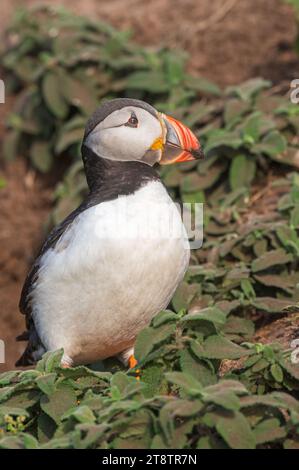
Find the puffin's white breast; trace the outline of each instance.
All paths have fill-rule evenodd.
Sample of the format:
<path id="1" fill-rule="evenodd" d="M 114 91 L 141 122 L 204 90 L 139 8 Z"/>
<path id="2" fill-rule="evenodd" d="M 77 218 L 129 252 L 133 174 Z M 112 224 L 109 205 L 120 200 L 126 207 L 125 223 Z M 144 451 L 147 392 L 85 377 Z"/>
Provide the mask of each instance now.
<path id="1" fill-rule="evenodd" d="M 63 347 L 66 354 L 76 362 L 88 362 L 117 354 L 133 344 L 136 335 L 151 319 L 154 315 L 167 306 L 188 265 L 189 259 L 189 246 L 179 212 L 161 183 L 156 181 L 149 183 L 131 195 L 125 196 L 91 207 L 80 214 L 64 234 L 54 248 L 47 251 L 42 258 L 38 278 L 32 294 L 32 307 L 34 322 L 38 333 L 47 350 L 51 350 Z"/>

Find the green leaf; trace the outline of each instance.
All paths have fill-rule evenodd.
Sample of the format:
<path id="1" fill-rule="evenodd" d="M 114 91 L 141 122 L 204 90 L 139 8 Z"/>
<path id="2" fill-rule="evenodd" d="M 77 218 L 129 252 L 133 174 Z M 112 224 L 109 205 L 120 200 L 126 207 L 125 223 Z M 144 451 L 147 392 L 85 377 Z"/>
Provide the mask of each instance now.
<path id="1" fill-rule="evenodd" d="M 245 187 L 249 188 L 251 183 L 254 178 L 256 170 L 256 165 L 254 159 L 250 157 L 241 154 L 235 157 L 234 157 L 230 166 L 229 177 L 231 189 L 234 190 Z"/>
<path id="2" fill-rule="evenodd" d="M 68 409 L 76 405 L 76 395 L 74 389 L 70 387 L 66 386 L 62 386 L 49 396 L 43 395 L 40 401 L 40 405 L 43 411 L 58 424 L 60 423 L 61 417 Z"/>
<path id="3" fill-rule="evenodd" d="M 265 369 L 269 366 L 269 361 L 263 357 L 257 361 L 252 367 L 252 372 L 255 373 L 259 372 Z"/>
<path id="4" fill-rule="evenodd" d="M 125 373 L 121 372 L 117 372 L 111 376 L 111 386 L 116 387 L 120 391 L 121 395 L 125 395 L 126 390 L 127 388 L 130 384 L 131 383 L 130 379 Z"/>
<path id="5" fill-rule="evenodd" d="M 72 417 L 76 419 L 79 423 L 94 423 L 96 419 L 94 414 L 91 409 L 87 406 L 85 405 L 81 405 L 75 409 L 67 412 L 61 417 L 62 421 L 70 417 Z"/>
<path id="6" fill-rule="evenodd" d="M 238 411 L 234 411 L 223 415 L 218 417 L 216 424 L 216 430 L 231 448 L 236 449 L 254 449 L 256 445 L 255 437 L 247 420 L 243 414 Z"/>
<path id="7" fill-rule="evenodd" d="M 30 390 L 18 390 L 14 391 L 13 395 L 4 401 L 5 405 L 5 406 L 14 408 L 15 407 L 21 408 L 28 409 L 34 406 L 39 400 L 40 396 L 40 392 L 36 390 L 32 389 L 32 390 L 28 389 Z M 2 401 L 1 396 L 0 397 L 0 401 Z M 12 393 L 13 391 L 13 387 L 11 391 Z"/>
<path id="8" fill-rule="evenodd" d="M 42 91 L 45 102 L 49 110 L 58 118 L 65 119 L 68 113 L 69 107 L 63 95 L 60 81 L 58 76 L 52 72 L 50 72 L 44 76 L 42 84 Z"/>
<path id="9" fill-rule="evenodd" d="M 188 374 L 180 372 L 170 372 L 165 374 L 167 381 L 171 383 L 179 386 L 185 389 L 188 393 L 192 395 L 196 395 L 200 393 L 201 392 L 203 387 L 202 386 L 200 382 L 195 379 L 195 378 Z"/>
<path id="10" fill-rule="evenodd" d="M 185 203 L 193 204 L 198 203 L 203 203 L 205 200 L 205 196 L 203 191 L 194 191 L 196 192 L 184 193 L 182 195 L 182 201 Z"/>
<path id="11" fill-rule="evenodd" d="M 240 401 L 239 399 L 233 392 L 229 391 L 224 391 L 226 392 L 213 393 L 215 394 L 208 395 L 203 397 L 203 401 L 207 403 L 213 403 L 227 410 L 239 410 L 240 408 Z"/>
<path id="12" fill-rule="evenodd" d="M 168 53 L 165 58 L 166 74 L 167 81 L 173 86 L 178 85 L 181 83 L 185 75 L 184 66 L 184 58 L 179 54 L 174 54 Z"/>
<path id="13" fill-rule="evenodd" d="M 30 149 L 30 159 L 34 167 L 38 170 L 43 173 L 47 173 L 51 169 L 53 162 L 53 156 L 48 142 L 46 142 L 35 140 Z"/>
<path id="14" fill-rule="evenodd" d="M 63 354 L 63 349 L 59 349 L 59 350 L 52 352 L 50 351 L 45 353 L 40 361 L 37 363 L 36 370 L 42 372 L 53 372 L 60 368 L 62 358 Z"/>
<path id="15" fill-rule="evenodd" d="M 11 371 L 5 372 L 0 374 L 0 386 L 4 386 L 9 385 L 12 381 L 14 379 L 19 375 L 19 371 L 13 370 L 15 371 Z"/>
<path id="16" fill-rule="evenodd" d="M 270 418 L 264 420 L 256 425 L 253 431 L 257 444 L 262 444 L 275 441 L 284 438 L 286 434 L 286 430 L 282 427 L 280 427 L 280 421 L 276 418 Z"/>
<path id="17" fill-rule="evenodd" d="M 214 83 L 202 77 L 194 77 L 188 74 L 185 78 L 184 82 L 188 88 L 192 88 L 191 89 L 202 93 L 203 94 L 210 94 L 215 96 L 219 96 L 221 95 L 221 91 L 219 87 Z"/>
<path id="18" fill-rule="evenodd" d="M 224 326 L 223 331 L 224 331 L 226 335 L 232 334 L 233 335 L 241 335 L 244 337 L 249 338 L 253 336 L 255 330 L 253 321 L 248 319 L 239 317 L 234 315 L 230 315 L 227 320 Z"/>
<path id="19" fill-rule="evenodd" d="M 160 312 L 154 317 L 154 318 L 152 322 L 153 327 L 156 328 L 161 326 L 162 324 L 167 323 L 172 321 L 176 321 L 178 318 L 177 314 L 173 312 L 170 310 L 165 310 Z"/>
<path id="20" fill-rule="evenodd" d="M 38 417 L 37 420 L 37 434 L 39 442 L 42 443 L 48 442 L 49 440 L 53 438 L 55 432 L 57 427 L 55 423 L 52 418 L 51 418 L 45 413 L 41 412 Z"/>
<path id="21" fill-rule="evenodd" d="M 39 444 L 37 440 L 37 439 L 28 433 L 27 434 L 23 433 L 22 436 L 25 449 L 35 449 L 39 448 Z"/>
<path id="22" fill-rule="evenodd" d="M 80 127 L 76 129 L 72 129 L 68 131 L 62 131 L 56 142 L 55 149 L 55 154 L 59 154 L 63 152 L 69 148 L 72 145 L 81 143 L 83 136 L 83 131 Z"/>
<path id="23" fill-rule="evenodd" d="M 55 390 L 55 382 L 57 378 L 57 374 L 55 373 L 48 373 L 50 374 L 43 375 L 39 377 L 36 379 L 36 383 L 40 390 L 47 395 L 51 395 Z"/>
<path id="24" fill-rule="evenodd" d="M 62 91 L 63 96 L 67 102 L 74 106 L 78 107 L 84 111 L 88 115 L 94 112 L 96 108 L 97 102 L 95 94 L 92 89 L 88 85 L 88 80 L 85 84 L 79 80 L 74 78 L 69 75 L 63 75 L 62 84 L 63 84 Z"/>
<path id="25" fill-rule="evenodd" d="M 207 395 L 217 393 L 227 392 L 228 391 L 236 393 L 234 394 L 242 395 L 247 393 L 247 390 L 245 386 L 240 382 L 236 380 L 231 380 L 227 379 L 229 380 L 221 380 L 217 383 L 213 385 L 209 386 L 205 388 L 205 392 Z"/>
<path id="26" fill-rule="evenodd" d="M 255 111 L 248 116 L 242 123 L 242 125 L 238 126 L 238 129 L 242 130 L 244 141 L 249 144 L 253 144 L 254 142 L 258 142 L 259 138 L 263 135 L 270 131 L 275 129 L 275 122 L 258 111 Z"/>
<path id="27" fill-rule="evenodd" d="M 211 385 L 215 383 L 217 379 L 215 372 L 211 364 L 205 360 L 201 360 L 192 354 L 188 349 L 185 349 L 180 352 L 180 365 L 182 372 L 186 373 L 192 376 L 204 386 Z"/>
<path id="28" fill-rule="evenodd" d="M 197 178 L 197 190 L 204 190 L 210 188 L 216 184 L 226 170 L 227 166 L 227 162 L 224 160 L 218 160 L 213 164 L 205 169 L 201 162 L 198 168 L 199 174 L 199 178 Z M 200 201 L 204 201 L 203 197 Z M 217 155 L 213 155 L 214 158 Z M 209 159 L 212 160 L 211 156 Z"/>
<path id="29" fill-rule="evenodd" d="M 272 158 L 276 157 L 281 154 L 286 150 L 287 146 L 287 142 L 284 136 L 278 131 L 275 130 L 270 132 L 263 138 L 261 142 L 256 144 L 252 147 L 252 151 L 257 154 L 263 153 Z"/>
<path id="30" fill-rule="evenodd" d="M 203 403 L 199 400 L 195 401 L 194 400 L 190 401 L 186 400 L 177 400 L 175 405 L 175 410 L 174 412 L 175 416 L 186 417 L 190 417 L 195 415 L 198 414 L 203 407 Z"/>
<path id="31" fill-rule="evenodd" d="M 273 266 L 282 265 L 284 265 L 292 260 L 292 255 L 287 253 L 282 249 L 279 249 L 275 250 L 269 251 L 262 255 L 258 258 L 253 261 L 251 266 L 252 272 L 256 272 L 264 270 L 269 268 Z"/>
<path id="32" fill-rule="evenodd" d="M 255 275 L 254 278 L 256 280 L 262 284 L 266 286 L 269 286 L 278 288 L 286 290 L 287 292 L 292 291 L 295 283 L 294 277 L 282 273 L 277 275 L 273 274 L 269 274 Z"/>
<path id="33" fill-rule="evenodd" d="M 278 383 L 282 383 L 283 381 L 283 371 L 279 364 L 275 363 L 271 365 L 270 370 L 273 377 Z"/>
<path id="34" fill-rule="evenodd" d="M 280 366 L 292 377 L 298 381 L 299 381 L 299 370 L 298 363 L 293 363 L 286 359 L 280 359 L 279 362 Z M 298 412 L 299 414 L 299 409 Z"/>
<path id="35" fill-rule="evenodd" d="M 30 416 L 28 412 L 25 408 L 14 407 L 10 406 L 0 405 L 0 416 L 6 416 L 4 415 L 15 416 L 23 416 L 28 417 Z"/>
<path id="36" fill-rule="evenodd" d="M 254 78 L 246 81 L 240 85 L 236 86 L 228 87 L 225 94 L 241 97 L 240 98 L 245 101 L 252 99 L 258 92 L 271 86 L 271 82 L 267 80 L 260 78 Z"/>
<path id="37" fill-rule="evenodd" d="M 225 124 L 232 128 L 236 123 L 240 121 L 242 117 L 250 108 L 250 104 L 241 100 L 238 98 L 233 98 L 228 100 L 227 100 L 224 106 L 224 116 Z"/>
<path id="38" fill-rule="evenodd" d="M 251 302 L 253 306 L 255 306 L 257 310 L 262 310 L 271 313 L 282 313 L 284 308 L 288 307 L 290 305 L 290 301 L 289 300 L 270 297 L 256 297 L 258 298 L 252 300 Z"/>
<path id="39" fill-rule="evenodd" d="M 162 72 L 156 71 L 138 71 L 133 73 L 127 78 L 126 85 L 127 88 L 133 90 L 142 90 L 154 93 L 161 93 L 169 91 L 169 85 L 166 80 Z"/>
<path id="40" fill-rule="evenodd" d="M 164 377 L 164 371 L 162 367 L 156 366 L 150 366 L 145 369 L 142 373 L 142 378 L 141 376 L 142 382 L 146 383 L 146 387 L 143 392 L 146 397 L 154 397 L 155 395 L 159 395 L 163 393 L 167 393 L 167 384 Z"/>
<path id="41" fill-rule="evenodd" d="M 137 337 L 135 345 L 135 356 L 138 361 L 141 361 L 146 358 L 147 355 L 153 350 L 155 346 L 161 344 L 173 334 L 175 329 L 175 325 L 167 323 L 163 325 L 158 329 L 156 329 L 149 327 L 141 331 Z"/>
<path id="42" fill-rule="evenodd" d="M 9 437 L 5 437 L 0 440 L 0 448 L 5 449 L 22 449 L 24 448 L 24 444 L 22 438 L 18 436 L 7 436 Z"/>
<path id="43" fill-rule="evenodd" d="M 190 313 L 184 316 L 180 321 L 180 322 L 185 323 L 183 322 L 197 321 L 202 320 L 212 322 L 212 323 L 217 325 L 221 325 L 225 324 L 226 320 L 226 316 L 225 313 L 218 308 L 214 306 L 213 307 L 209 307 L 201 310 L 198 312 L 194 313 Z"/>
<path id="44" fill-rule="evenodd" d="M 196 356 L 200 358 L 219 359 L 238 359 L 242 357 L 247 356 L 251 354 L 249 350 L 244 348 L 237 345 L 225 338 L 221 336 L 217 335 L 213 335 L 208 337 L 202 346 L 194 341 L 191 345 L 192 350 Z"/>
<path id="45" fill-rule="evenodd" d="M 205 146 L 205 152 L 207 153 L 220 147 L 226 147 L 236 149 L 240 148 L 242 146 L 243 142 L 238 133 L 234 132 L 229 132 L 223 129 L 218 129 L 220 130 L 215 130 L 211 131 L 208 137 L 208 140 Z"/>
<path id="46" fill-rule="evenodd" d="M 195 284 L 190 285 L 186 282 L 182 282 L 178 287 L 173 297 L 172 302 L 173 307 L 177 313 L 183 309 L 187 309 L 192 300 L 195 296 L 199 289 L 199 286 Z"/>
<path id="47" fill-rule="evenodd" d="M 297 203 L 293 210 L 291 212 L 291 217 L 290 222 L 292 227 L 297 228 L 299 227 L 299 204 Z"/>

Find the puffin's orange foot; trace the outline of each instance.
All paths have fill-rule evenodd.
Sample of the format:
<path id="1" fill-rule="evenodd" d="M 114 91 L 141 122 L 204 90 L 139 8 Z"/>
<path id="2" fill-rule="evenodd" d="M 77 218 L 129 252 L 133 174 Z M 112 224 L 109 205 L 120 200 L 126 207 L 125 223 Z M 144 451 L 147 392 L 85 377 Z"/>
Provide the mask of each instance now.
<path id="1" fill-rule="evenodd" d="M 60 366 L 62 367 L 60 368 L 69 368 L 73 367 L 74 364 L 72 359 L 68 356 L 64 354 L 61 360 Z"/>
<path id="2" fill-rule="evenodd" d="M 128 361 L 129 365 L 130 369 L 131 369 L 135 368 L 138 363 L 134 356 L 135 355 L 131 355 L 129 358 L 129 363 Z M 136 379 L 139 380 L 140 380 L 140 370 L 136 370 Z"/>
<path id="3" fill-rule="evenodd" d="M 60 366 L 62 367 L 60 368 L 69 368 L 72 366 L 70 365 L 69 364 L 65 362 L 61 362 Z"/>
<path id="4" fill-rule="evenodd" d="M 135 367 L 137 364 L 138 363 L 134 356 L 135 355 L 131 355 L 129 358 L 129 366 L 131 369 Z"/>

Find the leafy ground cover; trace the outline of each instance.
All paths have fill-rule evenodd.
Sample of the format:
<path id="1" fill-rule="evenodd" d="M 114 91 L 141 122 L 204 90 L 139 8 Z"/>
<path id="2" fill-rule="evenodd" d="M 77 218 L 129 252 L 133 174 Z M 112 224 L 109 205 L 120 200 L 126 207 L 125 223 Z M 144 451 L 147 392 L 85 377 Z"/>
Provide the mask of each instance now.
<path id="1" fill-rule="evenodd" d="M 34 370 L 6 372 L 0 379 L 0 447 L 161 448 L 299 448 L 299 367 L 290 342 L 299 337 L 298 299 L 299 209 L 299 140 L 299 107 L 291 103 L 284 85 L 273 88 L 270 82 L 259 78 L 222 90 L 212 83 L 185 74 L 184 56 L 167 50 L 153 51 L 132 44 L 126 36 L 105 25 L 50 9 L 21 13 L 8 31 L 2 59 L 13 92 L 18 94 L 15 110 L 8 119 L 9 134 L 4 143 L 5 158 L 14 159 L 21 151 L 40 172 L 48 172 L 62 158 L 68 163 L 68 168 L 55 193 L 56 203 L 51 222 L 57 222 L 79 203 L 86 191 L 79 151 L 85 121 L 97 102 L 115 96 L 131 96 L 149 101 L 158 108 L 184 120 L 199 136 L 206 154 L 205 161 L 162 168 L 161 175 L 173 197 L 184 202 L 204 202 L 204 246 L 193 251 L 190 268 L 183 283 L 176 293 L 169 310 L 160 313 L 137 338 L 136 347 L 140 380 L 136 380 L 135 371 L 127 372 L 111 359 L 92 366 L 64 370 L 59 367 L 61 351 L 46 355 Z M 255 339 L 260 326 L 285 317 L 293 325 L 292 334 L 285 342 L 262 344 Z"/>

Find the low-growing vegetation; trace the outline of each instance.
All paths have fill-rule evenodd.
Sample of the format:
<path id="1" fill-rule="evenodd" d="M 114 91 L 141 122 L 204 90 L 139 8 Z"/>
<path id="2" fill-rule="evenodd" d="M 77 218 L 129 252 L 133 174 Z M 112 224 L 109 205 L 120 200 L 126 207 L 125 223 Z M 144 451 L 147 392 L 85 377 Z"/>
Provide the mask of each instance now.
<path id="1" fill-rule="evenodd" d="M 117 96 L 127 96 L 144 99 L 163 111 L 182 119 L 199 136 L 206 155 L 205 161 L 185 163 L 161 169 L 161 175 L 173 198 L 185 202 L 204 202 L 204 243 L 201 249 L 192 251 L 190 267 L 168 310 L 158 314 L 149 326 L 140 333 L 136 342 L 137 370 L 127 372 L 117 362 L 110 359 L 87 368 L 60 369 L 61 351 L 46 354 L 34 370 L 6 372 L 0 376 L 0 448 L 299 448 L 299 365 L 293 341 L 299 337 L 299 203 L 299 106 L 291 103 L 285 85 L 274 86 L 260 77 L 221 91 L 214 83 L 185 73 L 184 55 L 166 50 L 150 50 L 132 44 L 126 34 L 117 32 L 109 26 L 50 9 L 21 13 L 7 33 L 2 59 L 11 89 L 17 96 L 14 112 L 8 118 L 9 133 L 4 142 L 4 155 L 11 160 L 23 154 L 39 172 L 48 172 L 63 158 L 69 165 L 55 192 L 55 206 L 51 217 L 52 223 L 58 222 L 79 203 L 87 190 L 79 150 L 86 118 L 102 100 Z M 278 340 L 262 336 L 262 327 L 283 318 L 287 319 L 291 333 Z"/>

